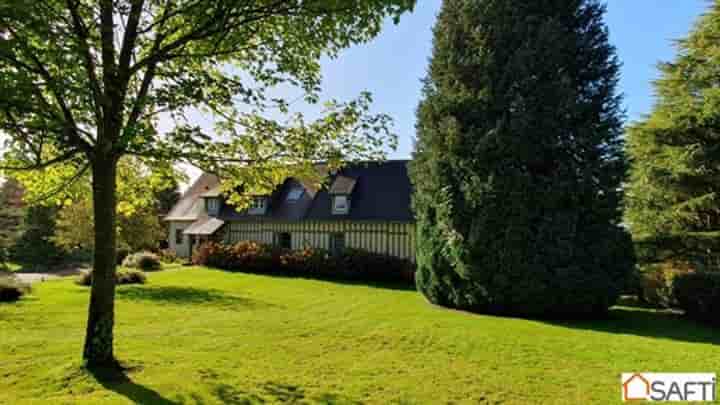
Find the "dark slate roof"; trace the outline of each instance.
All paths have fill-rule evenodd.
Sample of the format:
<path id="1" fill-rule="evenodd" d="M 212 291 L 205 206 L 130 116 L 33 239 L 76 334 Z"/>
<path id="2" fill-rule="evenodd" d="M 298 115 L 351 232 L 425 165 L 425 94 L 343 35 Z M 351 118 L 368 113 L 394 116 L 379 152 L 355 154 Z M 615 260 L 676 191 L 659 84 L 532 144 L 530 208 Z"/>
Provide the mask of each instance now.
<path id="1" fill-rule="evenodd" d="M 411 199 L 412 189 L 407 170 L 408 160 L 397 160 L 393 161 L 359 163 L 346 167 L 337 174 L 355 179 L 355 185 L 350 198 L 350 209 L 348 215 L 333 215 L 331 195 L 328 190 L 320 190 L 315 198 L 306 218 L 320 220 L 339 219 L 362 220 L 397 221 L 409 222 L 414 220 L 411 208 Z"/>
<path id="2" fill-rule="evenodd" d="M 411 196 L 412 190 L 407 170 L 408 160 L 394 160 L 381 162 L 365 162 L 348 165 L 337 173 L 332 174 L 321 189 L 317 189 L 312 184 L 296 179 L 288 179 L 271 196 L 267 213 L 263 215 L 249 215 L 245 212 L 239 212 L 232 206 L 224 203 L 217 218 L 225 222 L 234 221 L 265 219 L 280 221 L 323 220 L 391 221 L 410 222 L 414 220 L 411 208 Z M 350 209 L 347 215 L 333 215 L 332 210 L 332 194 L 347 194 L 350 198 Z M 305 191 L 299 200 L 292 202 L 287 200 L 288 192 L 295 187 L 302 187 Z M 217 183 L 198 187 L 202 192 L 193 193 L 195 199 L 202 200 L 202 194 L 213 191 Z"/>
<path id="3" fill-rule="evenodd" d="M 201 236 L 205 236 L 212 235 L 224 225 L 224 221 L 214 218 L 205 217 L 199 219 L 189 226 L 183 233 L 187 235 Z"/>
<path id="4" fill-rule="evenodd" d="M 356 179 L 342 175 L 335 176 L 335 177 L 331 187 L 330 186 L 329 193 L 332 195 L 347 195 L 352 194 L 356 183 Z"/>
<path id="5" fill-rule="evenodd" d="M 204 210 L 204 204 L 201 195 L 219 186 L 219 181 L 217 177 L 210 174 L 204 173 L 194 183 L 182 196 L 178 202 L 164 219 L 167 221 L 193 221 L 203 216 Z"/>
<path id="6" fill-rule="evenodd" d="M 223 220 L 230 221 L 244 220 L 261 218 L 270 219 L 281 221 L 298 221 L 304 219 L 309 208 L 317 192 L 313 187 L 295 179 L 287 179 L 270 198 L 270 202 L 266 215 L 249 215 L 245 212 L 239 212 L 232 206 L 225 204 L 222 207 L 218 217 Z M 291 202 L 287 201 L 287 196 L 290 190 L 296 187 L 300 187 L 305 190 L 299 200 Z"/>

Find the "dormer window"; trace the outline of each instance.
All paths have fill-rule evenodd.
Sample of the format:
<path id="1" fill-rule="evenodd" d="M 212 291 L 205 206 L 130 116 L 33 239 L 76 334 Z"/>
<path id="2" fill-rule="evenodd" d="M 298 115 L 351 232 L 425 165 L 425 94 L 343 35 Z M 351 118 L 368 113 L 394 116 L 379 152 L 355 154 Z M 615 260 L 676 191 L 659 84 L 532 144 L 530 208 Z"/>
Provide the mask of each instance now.
<path id="1" fill-rule="evenodd" d="M 332 207 L 334 215 L 346 215 L 349 211 L 350 205 L 350 201 L 347 195 L 334 195 L 333 198 L 333 202 Z"/>
<path id="2" fill-rule="evenodd" d="M 291 188 L 288 193 L 286 199 L 287 202 L 296 202 L 302 197 L 304 193 L 304 189 L 302 187 L 296 186 L 292 188 Z"/>
<path id="3" fill-rule="evenodd" d="M 219 215 L 220 207 L 220 199 L 218 198 L 207 198 L 206 201 L 206 207 L 208 215 L 215 216 Z"/>
<path id="4" fill-rule="evenodd" d="M 267 197 L 261 197 L 254 197 L 252 200 L 248 209 L 248 215 L 262 215 L 266 214 L 268 205 L 267 201 L 268 201 Z"/>

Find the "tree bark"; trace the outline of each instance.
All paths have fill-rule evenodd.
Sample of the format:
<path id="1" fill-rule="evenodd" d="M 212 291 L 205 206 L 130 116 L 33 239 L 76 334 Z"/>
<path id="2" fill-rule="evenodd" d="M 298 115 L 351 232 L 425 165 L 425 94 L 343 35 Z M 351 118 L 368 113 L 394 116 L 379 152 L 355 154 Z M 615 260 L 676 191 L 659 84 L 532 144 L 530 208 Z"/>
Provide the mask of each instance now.
<path id="1" fill-rule="evenodd" d="M 83 357 L 88 366 L 112 366 L 116 365 L 113 348 L 114 307 L 116 279 L 116 181 L 117 159 L 111 156 L 106 157 L 96 156 L 93 162 L 93 198 L 95 233 L 95 243 L 93 272 L 89 311 Z"/>

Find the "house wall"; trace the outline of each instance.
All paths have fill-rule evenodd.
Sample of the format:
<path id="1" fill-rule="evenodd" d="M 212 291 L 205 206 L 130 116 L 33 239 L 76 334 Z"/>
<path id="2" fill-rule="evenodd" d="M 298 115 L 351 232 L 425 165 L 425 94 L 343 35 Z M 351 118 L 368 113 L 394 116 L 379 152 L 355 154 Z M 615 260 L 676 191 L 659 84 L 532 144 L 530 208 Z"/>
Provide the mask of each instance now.
<path id="1" fill-rule="evenodd" d="M 176 244 L 176 232 L 179 230 L 183 230 L 188 228 L 192 223 L 192 221 L 172 221 L 169 225 L 169 238 L 168 240 L 170 249 L 175 251 L 179 257 L 186 257 L 186 258 L 191 256 L 190 247 L 190 239 L 188 235 L 183 235 L 183 244 Z"/>
<path id="2" fill-rule="evenodd" d="M 343 233 L 345 237 L 345 246 L 408 259 L 415 261 L 415 239 L 414 224 L 410 223 L 388 222 L 330 221 L 308 221 L 287 223 L 281 222 L 262 221 L 258 220 L 249 222 L 233 222 L 225 225 L 223 238 L 224 242 L 230 244 L 248 240 L 269 244 L 275 243 L 275 235 L 282 233 L 290 233 L 293 250 L 308 247 L 330 249 L 330 235 L 334 233 Z"/>

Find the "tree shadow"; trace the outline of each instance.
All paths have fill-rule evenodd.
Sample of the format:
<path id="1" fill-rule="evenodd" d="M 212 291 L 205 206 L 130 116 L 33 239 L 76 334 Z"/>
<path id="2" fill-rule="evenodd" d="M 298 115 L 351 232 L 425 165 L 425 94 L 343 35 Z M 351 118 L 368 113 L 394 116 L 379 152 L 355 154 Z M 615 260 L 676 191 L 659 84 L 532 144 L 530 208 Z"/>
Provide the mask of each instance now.
<path id="1" fill-rule="evenodd" d="M 596 320 L 550 321 L 545 322 L 555 325 L 575 329 L 589 330 L 617 334 L 624 334 L 681 341 L 686 342 L 720 345 L 720 334 L 717 330 L 686 318 L 680 312 L 668 310 L 655 310 L 639 308 L 621 307 L 612 307 L 605 319 Z"/>
<path id="2" fill-rule="evenodd" d="M 153 390 L 132 381 L 126 373 L 127 370 L 120 367 L 109 367 L 105 368 L 95 367 L 88 367 L 87 370 L 96 380 L 101 385 L 106 389 L 123 396 L 134 403 L 143 404 L 174 405 L 182 404 L 164 397 L 156 391 Z"/>
<path id="3" fill-rule="evenodd" d="M 367 281 L 359 279 L 349 279 L 345 278 L 324 276 L 320 275 L 312 276 L 300 275 L 280 272 L 268 273 L 246 271 L 234 270 L 227 270 L 216 268 L 209 268 L 207 269 L 233 274 L 245 274 L 284 279 L 295 279 L 315 281 L 322 281 L 337 284 L 368 287 L 382 289 L 386 289 L 400 291 L 416 291 L 416 287 L 414 283 L 395 281 Z"/>
<path id="4" fill-rule="evenodd" d="M 313 396 L 309 396 L 303 388 L 294 385 L 271 382 L 267 382 L 260 386 L 260 393 L 251 393 L 243 391 L 227 384 L 222 384 L 216 385 L 212 391 L 216 398 L 225 404 L 234 405 L 251 405 L 280 403 L 285 404 L 325 404 L 329 405 L 352 404 L 354 405 L 363 403 L 335 394 L 325 393 Z"/>
<path id="5" fill-rule="evenodd" d="M 175 305 L 205 305 L 219 307 L 224 307 L 236 309 L 241 307 L 250 309 L 259 308 L 279 307 L 279 305 L 265 302 L 235 295 L 228 294 L 220 290 L 210 289 L 203 289 L 192 287 L 178 287 L 174 286 L 150 287 L 128 286 L 117 289 L 117 296 L 122 299 L 137 301 L 155 301 Z"/>

